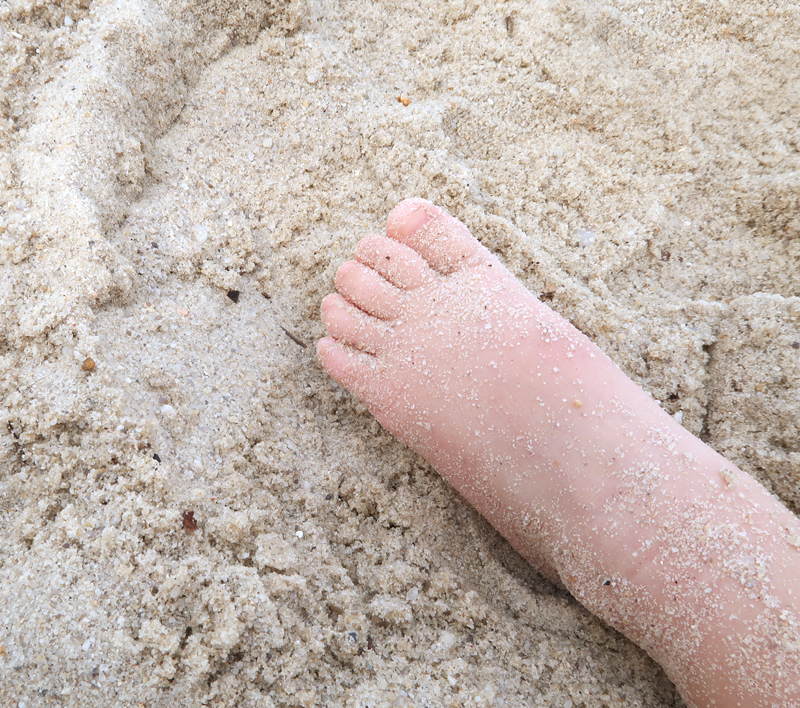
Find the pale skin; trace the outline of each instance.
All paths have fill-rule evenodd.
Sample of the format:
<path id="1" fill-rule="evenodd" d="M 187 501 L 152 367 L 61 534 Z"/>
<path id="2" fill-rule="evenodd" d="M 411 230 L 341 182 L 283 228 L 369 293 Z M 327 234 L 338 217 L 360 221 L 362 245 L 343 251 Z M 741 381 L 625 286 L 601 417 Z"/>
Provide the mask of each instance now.
<path id="1" fill-rule="evenodd" d="M 323 299 L 322 318 L 329 335 L 318 342 L 318 356 L 329 374 L 365 403 L 379 423 L 419 453 L 462 494 L 542 573 L 566 586 L 582 604 L 647 651 L 663 667 L 689 706 L 725 708 L 800 708 L 800 525 L 797 518 L 761 485 L 680 426 L 579 331 L 533 296 L 460 222 L 426 200 L 410 198 L 391 211 L 384 234 L 365 238 L 335 276 L 337 292 Z"/>

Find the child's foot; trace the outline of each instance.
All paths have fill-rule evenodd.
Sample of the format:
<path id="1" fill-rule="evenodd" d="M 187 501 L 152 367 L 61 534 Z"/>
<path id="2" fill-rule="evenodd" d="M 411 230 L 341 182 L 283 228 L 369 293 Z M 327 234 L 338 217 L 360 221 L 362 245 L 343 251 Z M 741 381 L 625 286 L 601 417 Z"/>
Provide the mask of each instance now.
<path id="1" fill-rule="evenodd" d="M 317 346 L 324 366 L 331 376 L 359 397 L 385 428 L 419 452 L 522 552 L 552 579 L 558 576 L 554 558 L 566 541 L 559 523 L 567 517 L 603 514 L 603 504 L 620 486 L 608 475 L 596 475 L 598 465 L 619 467 L 625 454 L 614 450 L 632 442 L 628 431 L 642 406 L 662 417 L 654 403 L 584 336 L 529 293 L 461 223 L 428 202 L 414 198 L 401 203 L 389 216 L 386 235 L 367 237 L 357 247 L 354 261 L 345 262 L 336 275 L 337 294 L 327 296 L 322 305 L 322 319 L 330 335 Z M 672 435 L 683 430 L 666 417 Z"/>
<path id="2" fill-rule="evenodd" d="M 662 664 L 689 701 L 699 705 L 788 705 L 800 700 L 800 659 L 779 646 L 796 616 L 782 587 L 781 564 L 800 564 L 800 557 L 785 540 L 798 532 L 795 518 L 753 481 L 680 427 L 581 333 L 530 294 L 457 220 L 422 199 L 405 200 L 390 214 L 385 235 L 366 237 L 336 275 L 338 293 L 324 299 L 321 316 L 330 335 L 319 342 L 318 353 L 327 372 L 364 402 L 382 425 L 424 456 L 451 483 L 532 563 L 552 578 L 559 578 L 580 601 L 649 651 Z M 755 534 L 779 535 L 784 543 L 766 555 L 760 537 L 737 536 L 736 528 L 747 520 Z M 749 679 L 761 663 L 769 667 L 774 701 Z M 758 558 L 775 571 L 769 577 L 748 575 L 746 559 Z M 741 590 L 743 577 L 758 584 L 757 602 L 733 612 L 737 604 L 753 595 Z M 751 642 L 747 657 L 740 652 L 741 641 Z"/>

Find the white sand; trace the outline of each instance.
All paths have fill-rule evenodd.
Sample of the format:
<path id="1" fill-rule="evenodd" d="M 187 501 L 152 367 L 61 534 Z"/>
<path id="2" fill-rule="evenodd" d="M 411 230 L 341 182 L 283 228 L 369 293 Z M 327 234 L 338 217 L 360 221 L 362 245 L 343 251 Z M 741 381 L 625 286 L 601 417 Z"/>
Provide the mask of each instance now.
<path id="1" fill-rule="evenodd" d="M 671 684 L 644 654 L 537 575 L 422 461 L 387 434 L 318 367 L 311 343 L 323 333 L 317 309 L 338 265 L 403 196 L 428 196 L 456 214 L 533 290 L 590 336 L 687 426 L 800 510 L 800 16 L 794 4 L 730 1 L 579 3 L 453 0 L 432 2 L 300 0 L 294 2 L 15 0 L 0 4 L 0 382 L 0 704 L 11 706 L 681 706 Z M 183 529 L 182 514 L 193 510 L 197 531 Z M 280 326 L 310 345 L 302 349 Z"/>

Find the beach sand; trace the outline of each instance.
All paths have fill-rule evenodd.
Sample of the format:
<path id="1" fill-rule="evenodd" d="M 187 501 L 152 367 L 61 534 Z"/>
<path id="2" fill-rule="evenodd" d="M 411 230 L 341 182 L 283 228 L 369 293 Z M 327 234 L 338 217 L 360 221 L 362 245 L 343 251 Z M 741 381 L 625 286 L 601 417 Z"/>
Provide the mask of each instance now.
<path id="1" fill-rule="evenodd" d="M 402 197 L 426 196 L 455 213 L 534 292 L 589 336 L 687 428 L 767 485 L 797 512 L 800 508 L 800 15 L 792 3 L 644 0 L 640 3 L 320 0 L 12 1 L 0 5 L 0 396 L 0 706 L 424 706 L 663 707 L 684 705 L 656 663 L 531 569 L 423 460 L 379 428 L 359 403 L 325 376 L 312 346 L 323 333 L 317 310 L 338 266 Z"/>

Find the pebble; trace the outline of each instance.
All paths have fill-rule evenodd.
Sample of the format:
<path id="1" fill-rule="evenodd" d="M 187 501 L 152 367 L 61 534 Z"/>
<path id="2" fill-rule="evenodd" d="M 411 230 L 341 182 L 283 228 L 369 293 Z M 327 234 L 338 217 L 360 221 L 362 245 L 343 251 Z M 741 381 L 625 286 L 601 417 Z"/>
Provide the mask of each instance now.
<path id="1" fill-rule="evenodd" d="M 208 230 L 204 225 L 200 224 L 196 224 L 194 228 L 194 237 L 197 242 L 201 244 L 207 240 L 209 234 Z"/>
<path id="2" fill-rule="evenodd" d="M 579 246 L 583 248 L 587 247 L 591 245 L 595 242 L 597 237 L 595 233 L 589 230 L 585 229 L 579 229 L 577 233 L 579 244 Z"/>
<path id="3" fill-rule="evenodd" d="M 738 485 L 738 476 L 732 471 L 724 468 L 720 470 L 720 474 L 725 482 L 728 488 L 732 489 L 736 489 Z"/>
<path id="4" fill-rule="evenodd" d="M 96 367 L 95 363 L 93 359 L 88 356 L 83 362 L 82 366 L 82 370 L 88 372 L 94 371 Z"/>

